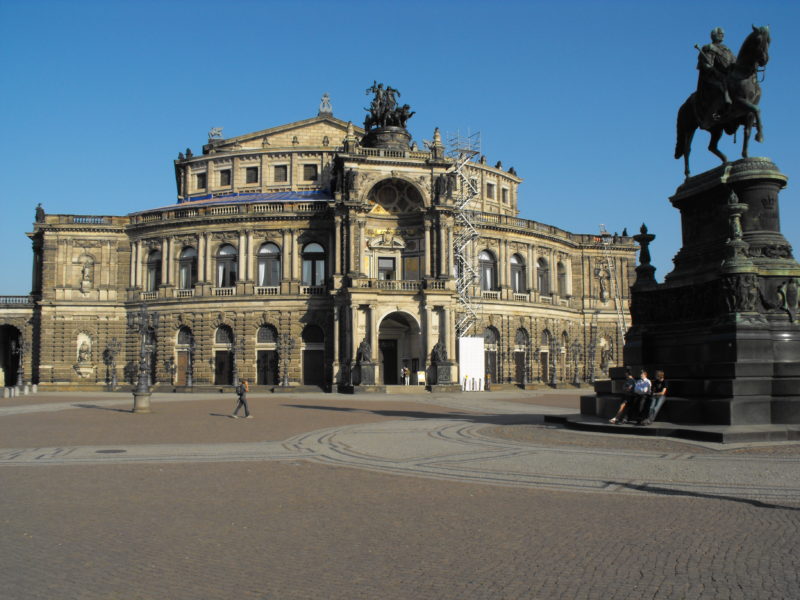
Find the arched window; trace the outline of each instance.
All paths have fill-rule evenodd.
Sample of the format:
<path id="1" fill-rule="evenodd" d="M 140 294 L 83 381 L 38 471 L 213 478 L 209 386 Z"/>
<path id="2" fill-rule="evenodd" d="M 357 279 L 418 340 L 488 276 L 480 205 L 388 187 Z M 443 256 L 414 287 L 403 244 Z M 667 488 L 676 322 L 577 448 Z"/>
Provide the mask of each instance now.
<path id="1" fill-rule="evenodd" d="M 260 248 L 258 252 L 258 286 L 273 287 L 280 285 L 281 271 L 281 253 L 279 247 L 273 243 L 265 243 Z"/>
<path id="2" fill-rule="evenodd" d="M 217 253 L 217 287 L 223 288 L 228 287 L 234 287 L 237 280 L 237 250 L 232 245 L 226 244 L 221 246 Z"/>
<path id="3" fill-rule="evenodd" d="M 526 270 L 524 261 L 521 256 L 517 254 L 513 254 L 510 259 L 511 267 L 511 285 L 513 293 L 526 293 Z"/>
<path id="4" fill-rule="evenodd" d="M 161 267 L 162 259 L 162 253 L 158 250 L 154 250 L 147 256 L 147 270 L 146 291 L 156 291 L 161 284 L 162 271 Z"/>
<path id="5" fill-rule="evenodd" d="M 499 342 L 499 334 L 494 327 L 490 326 L 485 329 L 484 334 L 484 344 L 487 349 L 495 351 Z"/>
<path id="6" fill-rule="evenodd" d="M 302 261 L 302 281 L 303 285 L 316 286 L 324 285 L 326 273 L 325 265 L 326 257 L 324 248 L 319 243 L 310 243 L 305 246 L 303 250 Z"/>
<path id="7" fill-rule="evenodd" d="M 518 328 L 515 334 L 515 348 L 524 350 L 528 346 L 529 336 L 527 332 L 524 328 Z"/>
<path id="8" fill-rule="evenodd" d="M 217 328 L 215 335 L 215 343 L 218 345 L 233 345 L 234 341 L 234 337 L 232 329 L 226 325 L 222 325 Z"/>
<path id="9" fill-rule="evenodd" d="M 540 295 L 548 295 L 551 293 L 550 288 L 550 279 L 549 266 L 547 260 L 544 258 L 539 258 L 537 262 L 537 284 Z"/>
<path id="10" fill-rule="evenodd" d="M 277 332 L 274 326 L 268 325 L 262 325 L 257 331 L 257 337 L 256 339 L 258 344 L 275 344 L 277 341 Z"/>
<path id="11" fill-rule="evenodd" d="M 179 285 L 180 289 L 191 289 L 197 281 L 197 252 L 195 248 L 191 247 L 186 247 L 181 252 L 179 256 Z"/>
<path id="12" fill-rule="evenodd" d="M 479 254 L 480 272 L 480 280 L 481 290 L 489 291 L 498 289 L 497 286 L 497 263 L 493 254 L 486 249 Z"/>
<path id="13" fill-rule="evenodd" d="M 191 346 L 193 343 L 194 337 L 192 332 L 190 328 L 186 326 L 182 326 L 178 331 L 177 340 L 177 344 L 180 346 Z"/>
<path id="14" fill-rule="evenodd" d="M 307 344 L 314 343 L 320 343 L 324 342 L 324 334 L 322 330 L 319 326 L 312 324 L 308 324 L 303 330 L 302 334 L 302 338 L 303 342 Z"/>
<path id="15" fill-rule="evenodd" d="M 565 265 L 561 261 L 557 265 L 557 277 L 558 295 L 562 297 L 567 297 L 567 274 Z"/>

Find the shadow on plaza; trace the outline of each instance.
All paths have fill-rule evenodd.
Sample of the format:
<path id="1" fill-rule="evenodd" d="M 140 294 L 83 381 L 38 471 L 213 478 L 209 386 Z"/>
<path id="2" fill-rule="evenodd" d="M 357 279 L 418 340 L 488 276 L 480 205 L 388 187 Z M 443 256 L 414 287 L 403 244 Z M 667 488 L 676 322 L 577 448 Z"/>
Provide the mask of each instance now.
<path id="1" fill-rule="evenodd" d="M 461 420 L 469 422 L 500 425 L 517 424 L 542 424 L 544 415 L 531 413 L 493 415 L 487 415 L 458 412 L 437 412 L 390 410 L 381 410 L 345 407 L 295 404 L 285 404 L 286 407 L 314 410 L 321 410 L 358 413 L 367 413 L 386 417 L 422 419 L 440 419 Z"/>
<path id="2" fill-rule="evenodd" d="M 116 412 L 132 414 L 134 410 L 130 409 L 115 408 L 102 406 L 92 404 L 88 404 L 79 403 L 72 405 L 80 408 L 102 410 Z"/>
<path id="3" fill-rule="evenodd" d="M 635 484 L 627 482 L 608 481 L 608 485 L 615 485 L 637 491 L 652 494 L 664 496 L 681 496 L 735 502 L 750 505 L 759 508 L 776 509 L 794 511 L 800 511 L 800 507 L 766 503 L 758 500 L 737 497 L 718 494 L 705 493 L 685 490 L 680 490 L 656 486 L 649 484 Z"/>

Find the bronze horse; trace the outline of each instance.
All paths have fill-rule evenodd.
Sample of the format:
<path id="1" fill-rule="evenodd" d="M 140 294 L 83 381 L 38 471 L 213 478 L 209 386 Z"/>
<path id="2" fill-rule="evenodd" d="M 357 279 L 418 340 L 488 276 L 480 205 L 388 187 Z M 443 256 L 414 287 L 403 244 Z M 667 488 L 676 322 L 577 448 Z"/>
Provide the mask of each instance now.
<path id="1" fill-rule="evenodd" d="M 711 137 L 708 149 L 722 160 L 723 164 L 728 162 L 726 156 L 717 148 L 723 132 L 733 136 L 740 125 L 744 127 L 744 135 L 742 157 L 748 157 L 748 145 L 752 127 L 755 123 L 757 132 L 756 141 L 763 142 L 763 129 L 758 104 L 761 97 L 761 89 L 757 79 L 758 68 L 766 65 L 769 59 L 770 32 L 768 27 L 758 27 L 752 26 L 753 30 L 744 41 L 737 57 L 727 74 L 726 83 L 732 103 L 718 115 L 711 125 L 703 122 L 703 108 L 698 98 L 697 92 L 692 93 L 679 109 L 677 121 L 677 141 L 675 151 L 675 158 L 684 157 L 685 167 L 685 176 L 689 177 L 689 157 L 693 135 L 699 127 L 710 132 Z"/>

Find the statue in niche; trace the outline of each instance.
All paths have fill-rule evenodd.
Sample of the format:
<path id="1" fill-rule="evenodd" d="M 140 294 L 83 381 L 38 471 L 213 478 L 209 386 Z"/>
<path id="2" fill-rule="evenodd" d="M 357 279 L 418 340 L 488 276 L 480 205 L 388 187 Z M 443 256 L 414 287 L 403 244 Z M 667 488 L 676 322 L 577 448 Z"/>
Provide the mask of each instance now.
<path id="1" fill-rule="evenodd" d="M 91 283 L 91 262 L 87 260 L 83 264 L 81 268 L 81 282 L 87 282 Z"/>
<path id="2" fill-rule="evenodd" d="M 91 346 L 87 340 L 83 340 L 80 345 L 78 351 L 78 363 L 82 365 L 88 364 L 91 360 Z"/>

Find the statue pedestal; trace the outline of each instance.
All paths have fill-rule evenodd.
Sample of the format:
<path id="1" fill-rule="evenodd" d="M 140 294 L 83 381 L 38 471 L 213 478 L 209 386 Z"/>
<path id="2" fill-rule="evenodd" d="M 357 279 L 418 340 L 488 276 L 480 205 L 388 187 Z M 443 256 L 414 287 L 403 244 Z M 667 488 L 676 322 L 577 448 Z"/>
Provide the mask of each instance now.
<path id="1" fill-rule="evenodd" d="M 369 130 L 360 142 L 363 147 L 388 149 L 389 150 L 408 151 L 411 140 L 411 136 L 405 128 L 393 126 L 386 126 Z"/>
<path id="2" fill-rule="evenodd" d="M 358 368 L 360 376 L 359 385 L 366 386 L 375 386 L 376 377 L 375 376 L 376 364 L 371 362 L 359 361 Z"/>
<path id="3" fill-rule="evenodd" d="M 653 380 L 655 370 L 664 370 L 668 386 L 667 402 L 657 418 L 670 422 L 727 425 L 800 423 L 800 327 L 797 294 L 800 283 L 800 264 L 792 257 L 791 248 L 779 228 L 778 192 L 788 180 L 769 159 L 753 158 L 738 161 L 685 180 L 670 200 L 681 213 L 683 246 L 674 258 L 675 267 L 662 284 L 638 281 L 632 286 L 631 303 L 632 326 L 625 338 L 624 363 L 635 370 L 645 368 Z M 741 231 L 737 236 L 731 214 L 741 215 Z"/>

